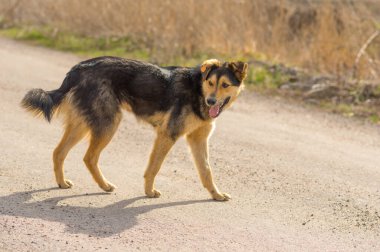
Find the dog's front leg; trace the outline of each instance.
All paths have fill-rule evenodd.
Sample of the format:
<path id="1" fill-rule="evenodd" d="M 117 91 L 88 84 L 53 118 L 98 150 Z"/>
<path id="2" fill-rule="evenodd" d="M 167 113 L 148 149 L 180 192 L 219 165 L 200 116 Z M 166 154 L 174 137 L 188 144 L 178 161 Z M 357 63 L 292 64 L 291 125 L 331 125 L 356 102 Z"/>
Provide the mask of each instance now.
<path id="1" fill-rule="evenodd" d="M 148 165 L 144 175 L 145 183 L 145 192 L 148 197 L 155 198 L 159 197 L 162 194 L 154 188 L 154 180 L 167 154 L 173 145 L 174 145 L 175 141 L 164 133 L 158 132 L 150 157 Z"/>
<path id="2" fill-rule="evenodd" d="M 220 201 L 225 201 L 231 199 L 230 195 L 225 193 L 221 193 L 216 186 L 213 181 L 211 168 L 209 163 L 208 150 L 208 138 L 213 128 L 213 124 L 209 124 L 196 130 L 190 134 L 186 137 L 194 158 L 195 164 L 197 168 L 203 185 L 210 193 L 213 199 Z"/>

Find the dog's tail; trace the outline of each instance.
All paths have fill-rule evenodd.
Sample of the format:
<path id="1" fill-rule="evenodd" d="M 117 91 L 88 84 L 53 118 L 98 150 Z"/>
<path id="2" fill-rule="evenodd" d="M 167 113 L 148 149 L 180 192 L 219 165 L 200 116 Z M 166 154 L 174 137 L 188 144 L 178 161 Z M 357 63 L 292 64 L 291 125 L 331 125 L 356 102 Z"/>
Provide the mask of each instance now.
<path id="1" fill-rule="evenodd" d="M 42 89 L 32 89 L 26 94 L 21 103 L 21 106 L 32 113 L 36 116 L 43 115 L 48 122 L 50 122 L 53 115 L 56 109 L 59 105 L 63 99 L 66 93 L 61 92 L 59 89 L 51 91 L 46 91 Z"/>
<path id="2" fill-rule="evenodd" d="M 67 75 L 62 84 L 60 88 L 55 90 L 50 91 L 46 91 L 42 89 L 33 89 L 28 92 L 27 93 L 21 102 L 21 106 L 36 116 L 40 116 L 43 115 L 48 122 L 50 122 L 54 113 L 59 106 L 66 95 L 73 87 L 77 81 L 77 74 L 71 70 Z"/>

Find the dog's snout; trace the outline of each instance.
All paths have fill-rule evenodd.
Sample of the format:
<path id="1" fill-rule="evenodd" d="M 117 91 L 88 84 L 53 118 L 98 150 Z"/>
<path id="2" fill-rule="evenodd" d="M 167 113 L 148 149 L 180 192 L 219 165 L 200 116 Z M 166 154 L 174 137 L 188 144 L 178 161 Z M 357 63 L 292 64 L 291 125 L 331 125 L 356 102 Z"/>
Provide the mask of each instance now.
<path id="1" fill-rule="evenodd" d="M 216 98 L 212 97 L 208 97 L 210 98 L 207 98 L 207 104 L 212 106 L 213 105 L 217 104 L 216 103 Z"/>

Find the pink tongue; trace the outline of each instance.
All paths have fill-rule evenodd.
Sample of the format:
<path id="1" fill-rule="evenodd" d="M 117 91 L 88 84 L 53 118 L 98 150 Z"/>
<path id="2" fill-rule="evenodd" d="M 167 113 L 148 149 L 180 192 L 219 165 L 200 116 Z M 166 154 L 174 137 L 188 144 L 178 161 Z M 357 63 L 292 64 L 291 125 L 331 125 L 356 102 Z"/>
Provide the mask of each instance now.
<path id="1" fill-rule="evenodd" d="M 215 118 L 219 115 L 220 111 L 220 106 L 218 105 L 214 105 L 216 106 L 212 106 L 209 110 L 209 113 L 210 117 Z"/>

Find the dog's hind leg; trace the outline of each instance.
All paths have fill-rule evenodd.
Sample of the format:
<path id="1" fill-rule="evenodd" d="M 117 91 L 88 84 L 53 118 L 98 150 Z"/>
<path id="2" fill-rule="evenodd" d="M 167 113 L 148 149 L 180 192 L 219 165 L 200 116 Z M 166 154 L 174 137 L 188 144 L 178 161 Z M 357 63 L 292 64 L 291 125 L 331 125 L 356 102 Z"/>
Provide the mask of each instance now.
<path id="1" fill-rule="evenodd" d="M 64 189 L 72 187 L 73 183 L 69 180 L 65 179 L 64 172 L 63 164 L 66 157 L 71 148 L 76 144 L 84 137 L 87 132 L 87 128 L 83 124 L 79 122 L 75 124 L 73 120 L 73 122 L 67 124 L 64 134 L 60 142 L 56 148 L 53 153 L 53 157 L 55 177 L 59 187 Z"/>
<path id="2" fill-rule="evenodd" d="M 108 192 L 112 192 L 116 187 L 112 183 L 108 182 L 106 178 L 103 175 L 98 165 L 98 161 L 100 156 L 101 151 L 105 148 L 112 138 L 117 129 L 121 119 L 121 114 L 118 114 L 113 124 L 101 131 L 96 133 L 93 130 L 91 133 L 90 145 L 83 159 L 86 165 L 92 176 L 97 183 L 104 191 Z"/>
<path id="3" fill-rule="evenodd" d="M 208 148 L 208 139 L 209 135 L 212 130 L 213 126 L 209 124 L 198 129 L 186 136 L 187 140 L 192 152 L 195 163 L 199 173 L 200 178 L 204 187 L 208 190 L 211 195 L 213 199 L 220 201 L 225 201 L 230 199 L 229 195 L 225 193 L 221 193 L 213 181 L 212 173 L 211 168 L 209 163 Z"/>
<path id="4" fill-rule="evenodd" d="M 148 197 L 153 198 L 157 198 L 162 194 L 154 188 L 154 180 L 167 154 L 175 142 L 174 140 L 165 134 L 158 132 L 150 157 L 148 165 L 146 170 L 144 174 L 145 184 L 145 192 Z"/>

